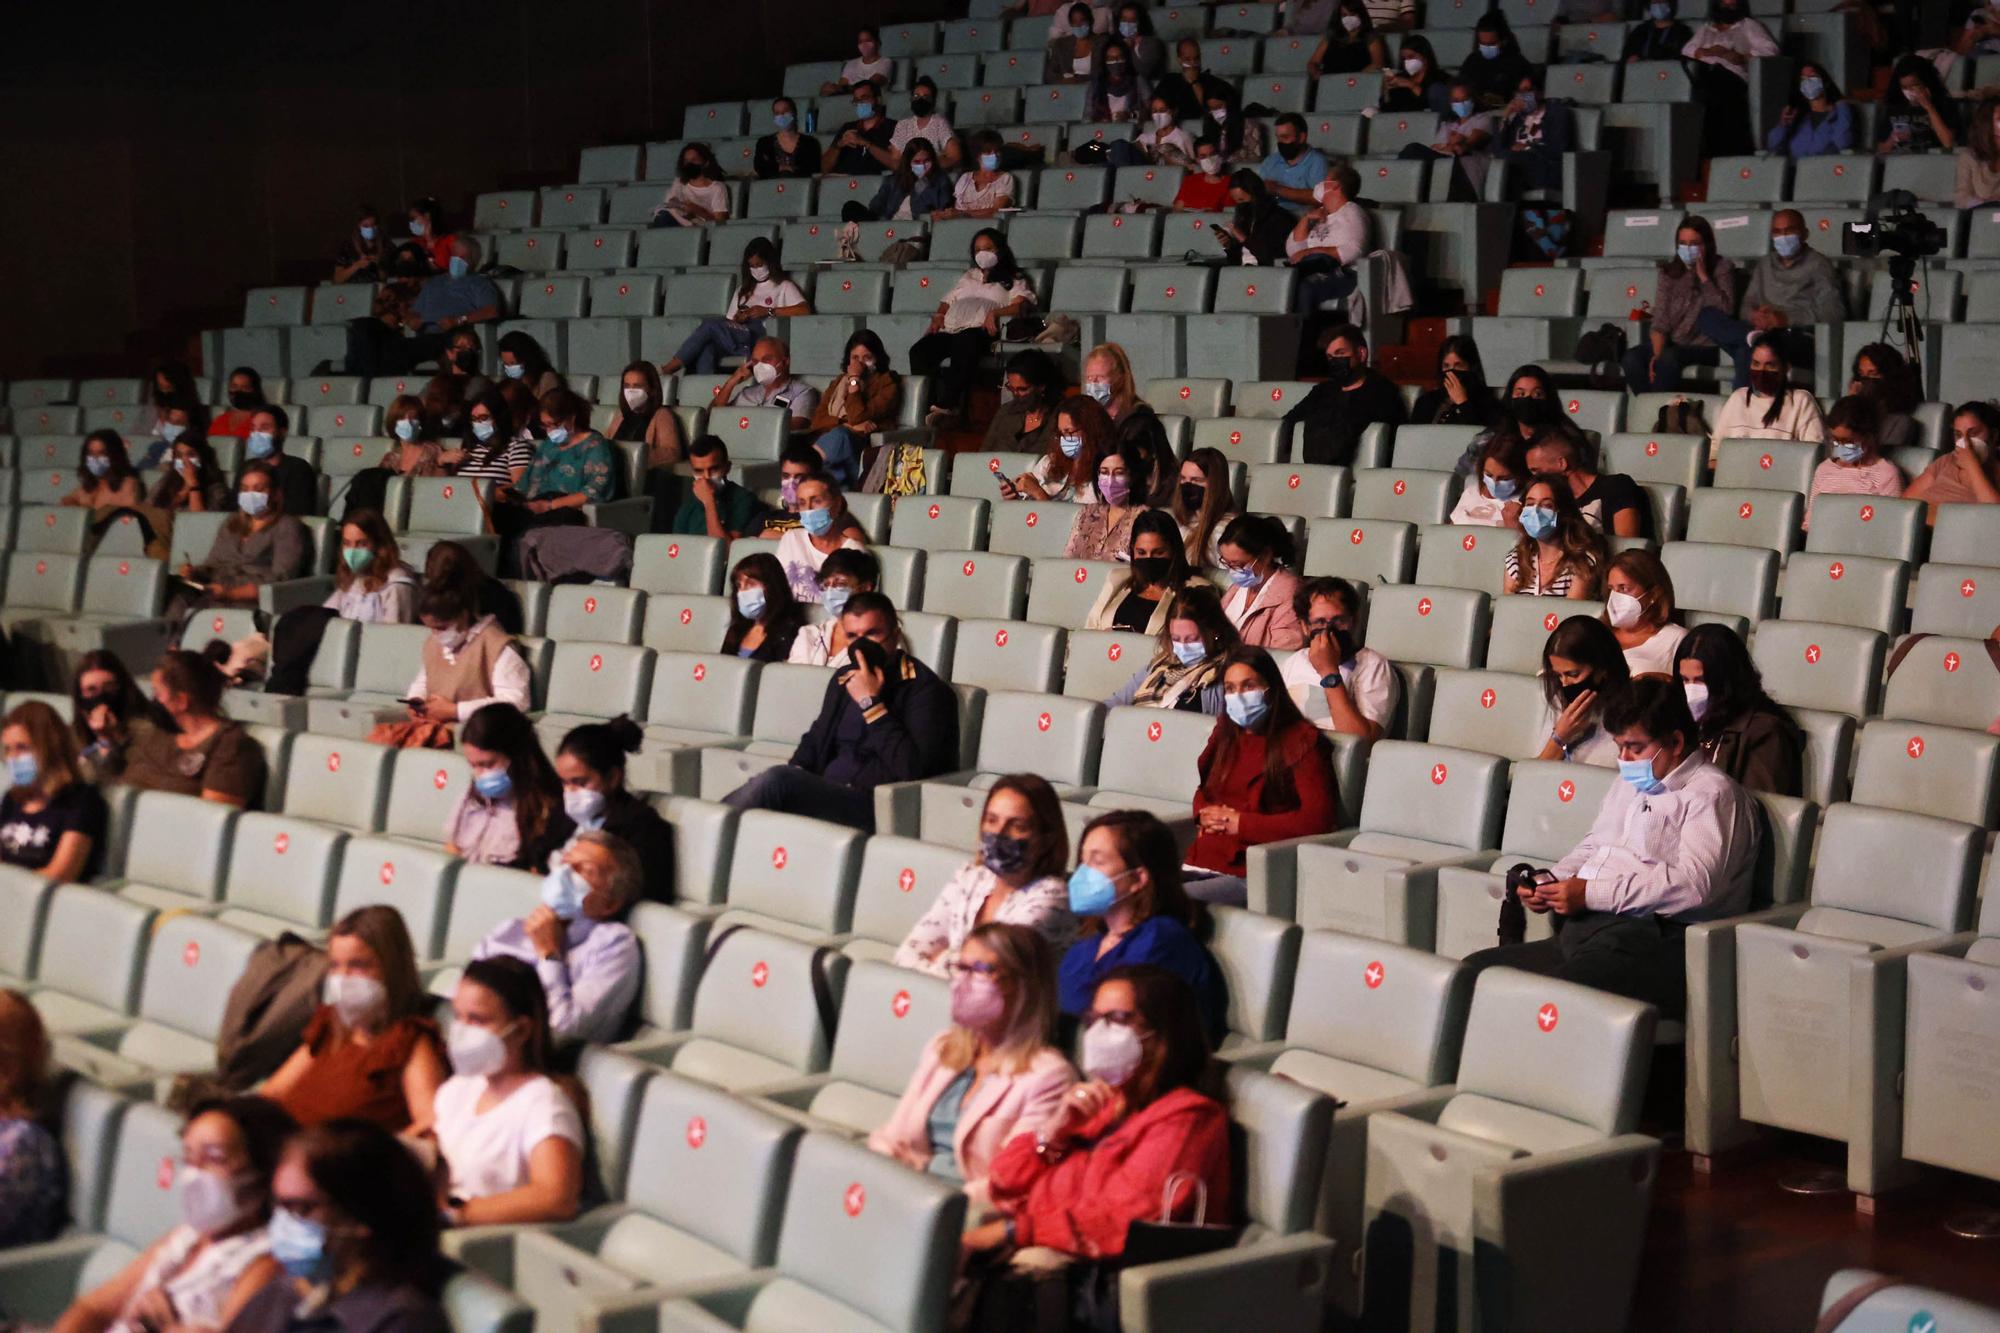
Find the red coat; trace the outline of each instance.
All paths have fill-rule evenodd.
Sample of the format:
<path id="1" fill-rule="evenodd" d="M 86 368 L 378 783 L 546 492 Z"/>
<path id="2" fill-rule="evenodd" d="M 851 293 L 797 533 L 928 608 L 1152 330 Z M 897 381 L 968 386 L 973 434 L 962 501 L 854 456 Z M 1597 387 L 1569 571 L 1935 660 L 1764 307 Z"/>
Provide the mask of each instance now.
<path id="1" fill-rule="evenodd" d="M 1232 1209 L 1227 1114 L 1221 1103 L 1185 1087 L 1169 1092 L 1105 1133 L 1112 1111 L 1101 1114 L 1060 1161 L 1038 1155 L 1034 1133 L 1016 1135 L 993 1162 L 988 1180 L 993 1203 L 1013 1218 L 1018 1247 L 1042 1246 L 1089 1258 L 1121 1255 L 1130 1222 L 1158 1220 L 1165 1183 L 1177 1171 L 1197 1175 L 1207 1186 L 1207 1221 L 1229 1221 Z M 1192 1219 L 1196 1191 L 1187 1187 L 1176 1195 L 1176 1218 Z"/>
<path id="2" fill-rule="evenodd" d="M 1206 806 L 1219 805 L 1239 811 L 1239 828 L 1236 834 L 1200 832 L 1190 851 L 1187 863 L 1223 874 L 1243 875 L 1247 846 L 1333 831 L 1338 822 L 1338 799 L 1329 750 L 1317 726 L 1302 720 L 1280 739 L 1286 765 L 1291 769 L 1299 800 L 1298 809 L 1265 813 L 1258 808 L 1263 785 L 1268 736 L 1242 730 L 1228 768 L 1218 768 L 1223 732 L 1234 725 L 1221 717 L 1197 764 L 1201 779 L 1193 804 L 1197 817 Z"/>

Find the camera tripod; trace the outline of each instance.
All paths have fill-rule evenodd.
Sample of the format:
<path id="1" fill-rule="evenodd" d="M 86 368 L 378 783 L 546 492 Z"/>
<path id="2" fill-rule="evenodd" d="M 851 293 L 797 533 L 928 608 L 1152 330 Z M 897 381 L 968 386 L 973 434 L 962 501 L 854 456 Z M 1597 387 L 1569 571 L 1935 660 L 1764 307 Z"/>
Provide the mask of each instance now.
<path id="1" fill-rule="evenodd" d="M 1900 254 L 1889 257 L 1889 299 L 1884 315 L 1879 341 L 1889 343 L 1891 326 L 1896 329 L 1904 344 L 1903 349 L 1916 382 L 1922 383 L 1922 361 L 1924 342 L 1924 321 L 1917 311 L 1915 301 L 1916 258 Z"/>

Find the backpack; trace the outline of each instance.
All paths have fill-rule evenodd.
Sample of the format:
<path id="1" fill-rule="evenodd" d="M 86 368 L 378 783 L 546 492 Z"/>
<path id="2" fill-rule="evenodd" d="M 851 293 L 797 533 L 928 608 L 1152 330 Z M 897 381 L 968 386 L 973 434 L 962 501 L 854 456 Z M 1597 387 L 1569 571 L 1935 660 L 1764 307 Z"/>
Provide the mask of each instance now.
<path id="1" fill-rule="evenodd" d="M 217 1068 L 211 1073 L 183 1075 L 176 1079 L 167 1104 L 182 1111 L 209 1095 L 222 1092 L 247 1092 L 275 1072 L 298 1047 L 305 1029 L 319 1005 L 327 963 L 325 952 L 296 934 L 289 932 L 258 945 L 228 995 L 217 1038 Z"/>
<path id="2" fill-rule="evenodd" d="M 1706 423 L 1703 404 L 1678 397 L 1660 407 L 1653 430 L 1666 433 L 1707 435 L 1711 433 Z"/>

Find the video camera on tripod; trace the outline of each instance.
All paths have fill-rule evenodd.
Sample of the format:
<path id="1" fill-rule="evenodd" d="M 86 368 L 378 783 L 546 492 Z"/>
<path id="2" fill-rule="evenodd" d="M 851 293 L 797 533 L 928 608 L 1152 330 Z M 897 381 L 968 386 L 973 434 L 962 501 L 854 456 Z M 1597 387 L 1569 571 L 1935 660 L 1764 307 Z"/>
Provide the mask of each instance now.
<path id="1" fill-rule="evenodd" d="M 1892 268 L 1899 261 L 1906 264 L 1941 253 L 1948 241 L 1947 233 L 1919 210 L 1915 196 L 1907 190 L 1892 190 L 1873 195 L 1867 203 L 1864 220 L 1846 224 L 1842 239 L 1842 254 L 1850 256 L 1874 258 L 1886 250 L 1892 257 Z"/>

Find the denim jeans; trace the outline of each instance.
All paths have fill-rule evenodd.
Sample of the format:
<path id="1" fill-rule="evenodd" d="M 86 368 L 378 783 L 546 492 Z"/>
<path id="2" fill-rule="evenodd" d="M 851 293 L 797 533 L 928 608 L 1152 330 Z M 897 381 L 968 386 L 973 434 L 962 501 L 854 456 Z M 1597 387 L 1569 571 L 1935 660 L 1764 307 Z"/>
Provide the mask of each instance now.
<path id="1" fill-rule="evenodd" d="M 754 319 L 743 325 L 736 325 L 721 317 L 709 317 L 684 341 L 675 356 L 691 374 L 712 375 L 719 372 L 721 359 L 726 356 L 747 356 L 757 340 L 763 336 L 763 321 Z"/>

